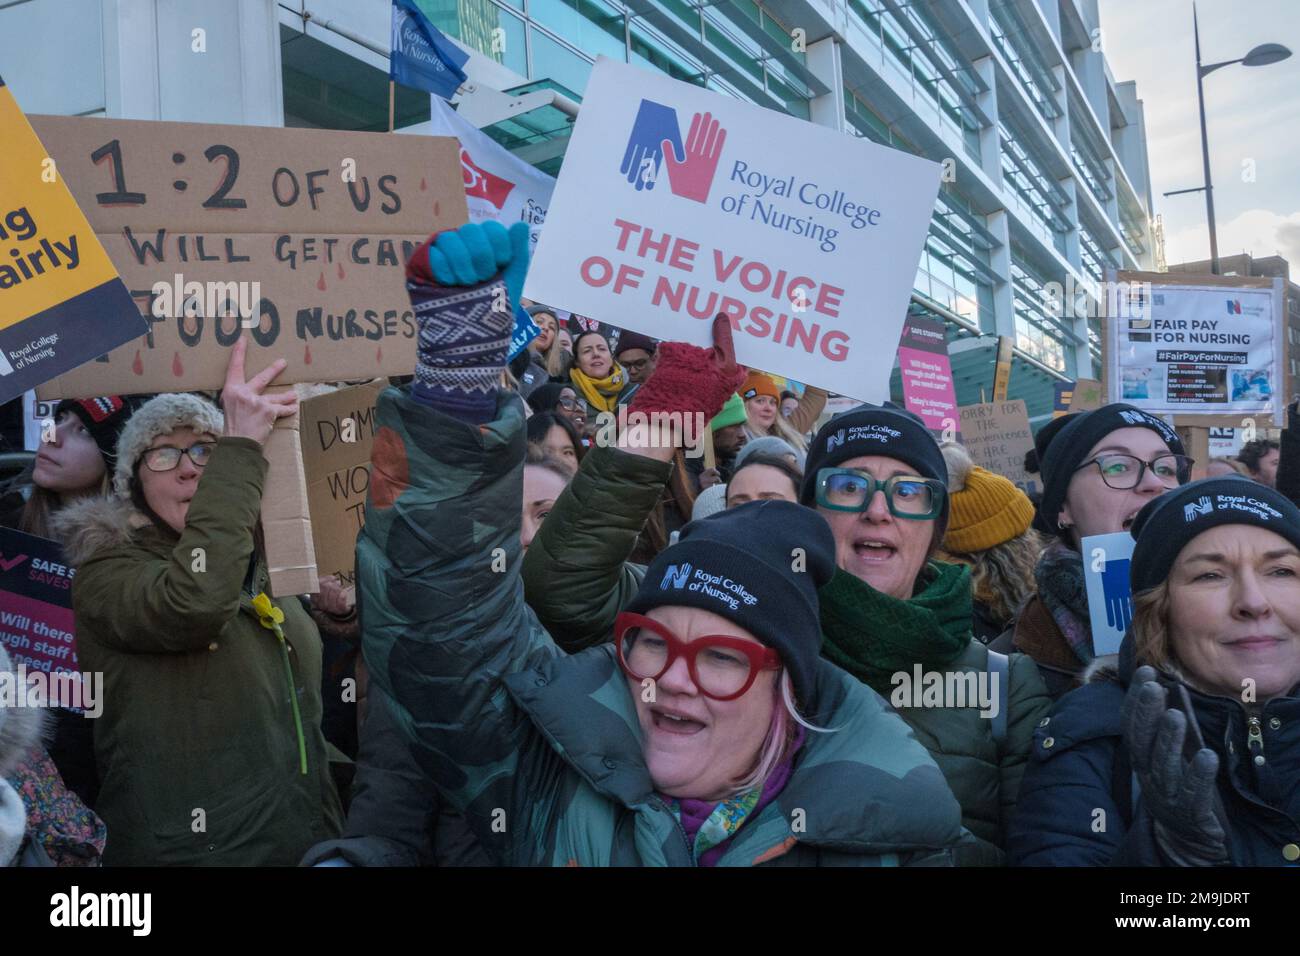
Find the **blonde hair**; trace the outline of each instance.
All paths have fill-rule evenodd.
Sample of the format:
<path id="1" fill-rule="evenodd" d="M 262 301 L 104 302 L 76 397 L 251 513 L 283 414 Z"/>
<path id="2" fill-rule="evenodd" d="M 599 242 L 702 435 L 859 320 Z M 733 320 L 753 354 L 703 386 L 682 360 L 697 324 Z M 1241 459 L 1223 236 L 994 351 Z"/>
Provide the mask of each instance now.
<path id="1" fill-rule="evenodd" d="M 1036 591 L 1035 567 L 1046 545 L 1044 538 L 1032 527 L 1021 534 L 1007 541 L 978 553 L 969 554 L 947 551 L 940 552 L 937 560 L 968 565 L 971 570 L 972 596 L 985 605 L 997 619 L 1010 618 Z"/>
<path id="2" fill-rule="evenodd" d="M 749 417 L 748 406 L 746 404 L 746 431 L 752 437 L 758 437 L 773 436 L 781 438 L 790 444 L 800 452 L 807 452 L 807 442 L 804 436 L 797 432 L 780 413 L 778 404 L 778 413 L 771 427 L 765 430 L 756 425 Z"/>
<path id="3" fill-rule="evenodd" d="M 1132 595 L 1133 617 L 1130 629 L 1134 639 L 1134 649 L 1137 662 L 1167 672 L 1178 671 L 1177 658 L 1170 643 L 1169 616 L 1172 603 L 1167 579 L 1155 587 Z"/>

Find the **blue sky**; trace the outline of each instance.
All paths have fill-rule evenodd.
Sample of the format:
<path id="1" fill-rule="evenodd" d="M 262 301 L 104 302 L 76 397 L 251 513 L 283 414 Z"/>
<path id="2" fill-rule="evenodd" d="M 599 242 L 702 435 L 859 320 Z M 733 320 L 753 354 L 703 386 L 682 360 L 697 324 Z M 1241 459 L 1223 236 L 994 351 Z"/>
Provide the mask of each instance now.
<path id="1" fill-rule="evenodd" d="M 1246 251 L 1256 256 L 1282 255 L 1290 260 L 1293 281 L 1300 280 L 1300 0 L 1198 0 L 1202 57 L 1204 63 L 1240 58 L 1259 43 L 1278 42 L 1294 51 L 1290 59 L 1264 68 L 1226 67 L 1205 78 L 1205 99 L 1220 256 Z M 1164 198 L 1162 192 L 1203 184 L 1198 118 L 1191 0 L 1099 0 L 1104 50 L 1116 81 L 1136 80 L 1138 96 L 1144 103 L 1155 212 L 1163 214 L 1168 262 L 1209 258 L 1209 250 L 1203 193 Z M 1254 182 L 1247 181 L 1247 160 L 1253 160 Z"/>

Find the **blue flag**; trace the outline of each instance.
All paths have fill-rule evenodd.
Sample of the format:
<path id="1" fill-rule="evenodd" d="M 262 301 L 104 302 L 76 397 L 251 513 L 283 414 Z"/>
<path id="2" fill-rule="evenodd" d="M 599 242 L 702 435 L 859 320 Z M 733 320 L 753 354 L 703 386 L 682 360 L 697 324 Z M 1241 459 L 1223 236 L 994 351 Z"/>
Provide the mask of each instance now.
<path id="1" fill-rule="evenodd" d="M 467 78 L 462 68 L 469 57 L 433 26 L 412 0 L 392 0 L 390 78 L 401 85 L 416 88 L 449 99 Z"/>

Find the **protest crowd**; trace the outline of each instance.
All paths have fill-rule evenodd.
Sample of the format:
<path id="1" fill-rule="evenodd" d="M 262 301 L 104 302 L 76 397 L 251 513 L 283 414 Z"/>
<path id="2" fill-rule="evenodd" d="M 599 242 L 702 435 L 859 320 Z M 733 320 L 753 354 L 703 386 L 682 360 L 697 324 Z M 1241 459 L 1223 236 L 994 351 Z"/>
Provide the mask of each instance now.
<path id="1" fill-rule="evenodd" d="M 728 316 L 712 321 L 712 348 L 661 340 L 521 299 L 529 259 L 527 226 L 486 222 L 430 235 L 405 264 L 418 335 L 416 370 L 380 391 L 354 590 L 327 576 L 310 596 L 272 597 L 261 508 L 269 465 L 262 451 L 277 421 L 299 411 L 298 393 L 271 388 L 286 362 L 246 373 L 247 339 L 234 345 L 221 391 L 63 399 L 34 463 L 3 489 L 3 526 L 59 542 L 70 567 L 80 670 L 102 675 L 102 714 L 0 706 L 0 865 L 476 866 L 587 865 L 1269 866 L 1300 859 L 1300 449 L 1294 432 L 1249 443 L 1234 460 L 1195 463 L 1164 419 L 1118 402 L 1056 418 L 1037 432 L 1031 463 L 1043 489 L 1035 500 L 899 406 L 864 404 L 827 418 L 827 393 L 737 365 Z M 1085 537 L 1130 534 L 1132 615 L 1118 653 L 1098 653 L 1088 605 Z M 539 333 L 511 360 L 514 305 L 524 306 Z"/>

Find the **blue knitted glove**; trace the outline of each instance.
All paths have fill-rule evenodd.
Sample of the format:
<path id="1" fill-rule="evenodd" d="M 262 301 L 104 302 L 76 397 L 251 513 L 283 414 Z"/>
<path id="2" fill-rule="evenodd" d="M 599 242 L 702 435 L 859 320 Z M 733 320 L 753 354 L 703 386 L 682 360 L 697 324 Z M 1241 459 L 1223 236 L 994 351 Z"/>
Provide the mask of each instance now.
<path id="1" fill-rule="evenodd" d="M 528 262 L 529 230 L 526 223 L 516 223 L 508 230 L 494 221 L 469 225 L 431 237 L 418 249 L 407 264 L 408 286 L 419 330 L 416 377 L 412 392 L 416 400 L 472 423 L 482 423 L 495 417 L 497 386 L 505 364 L 515 319 L 513 305 L 520 293 Z"/>

